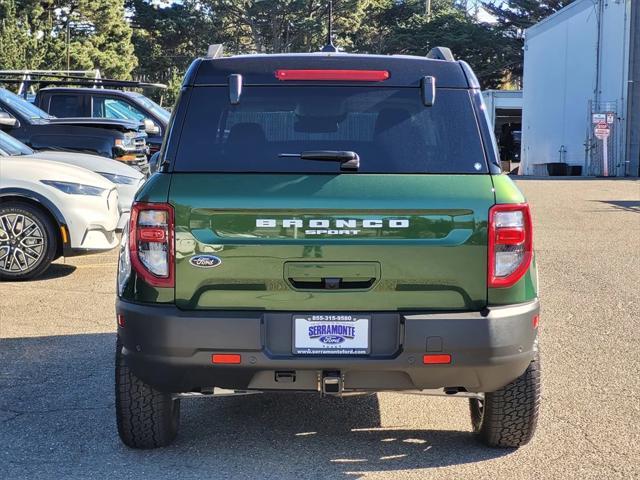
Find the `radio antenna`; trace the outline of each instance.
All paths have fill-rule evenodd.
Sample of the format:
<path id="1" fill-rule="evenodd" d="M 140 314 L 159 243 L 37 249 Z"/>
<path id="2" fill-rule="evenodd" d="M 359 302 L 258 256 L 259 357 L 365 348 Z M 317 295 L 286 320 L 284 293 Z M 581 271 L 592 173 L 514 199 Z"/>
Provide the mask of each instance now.
<path id="1" fill-rule="evenodd" d="M 325 46 L 323 47 L 321 51 L 330 53 L 333 52 L 337 52 L 338 50 L 333 43 L 333 1 L 329 0 L 329 6 L 328 25 L 327 42 Z"/>

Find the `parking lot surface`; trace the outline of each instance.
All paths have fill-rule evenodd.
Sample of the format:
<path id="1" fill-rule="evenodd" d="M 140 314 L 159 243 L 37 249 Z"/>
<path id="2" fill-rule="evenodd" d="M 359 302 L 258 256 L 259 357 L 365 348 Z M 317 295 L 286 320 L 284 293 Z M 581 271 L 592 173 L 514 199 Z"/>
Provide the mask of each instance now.
<path id="1" fill-rule="evenodd" d="M 1 283 L 0 291 L 0 479 L 71 478 L 151 478 L 155 479 L 230 478 L 394 478 L 491 479 L 572 478 L 589 479 L 640 478 L 640 246 L 640 181 L 628 180 L 524 180 L 517 181 L 532 203 L 542 299 L 541 342 L 543 365 L 543 401 L 539 428 L 533 443 L 516 451 L 484 448 L 471 435 L 467 402 L 463 399 L 436 398 L 392 393 L 340 399 L 306 395 L 265 395 L 183 401 L 181 431 L 174 446 L 153 451 L 132 451 L 122 445 L 117 437 L 114 414 L 113 361 L 115 341 L 114 303 L 116 252 L 56 262 L 43 279 L 26 283 Z"/>

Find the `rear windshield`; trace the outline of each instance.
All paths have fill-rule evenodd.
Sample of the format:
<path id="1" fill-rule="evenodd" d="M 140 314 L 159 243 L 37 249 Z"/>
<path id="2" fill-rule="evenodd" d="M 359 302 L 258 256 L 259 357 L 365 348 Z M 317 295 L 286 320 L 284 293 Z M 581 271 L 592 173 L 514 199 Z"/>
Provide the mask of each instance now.
<path id="1" fill-rule="evenodd" d="M 228 87 L 193 87 L 179 142 L 174 171 L 195 172 L 322 173 L 337 173 L 341 171 L 340 162 L 301 159 L 294 155 L 312 151 L 354 151 L 360 158 L 359 173 L 489 173 L 469 93 L 463 90 L 439 89 L 433 107 L 424 107 L 420 90 L 415 88 L 328 86 L 245 86 L 238 106 L 230 104 Z"/>

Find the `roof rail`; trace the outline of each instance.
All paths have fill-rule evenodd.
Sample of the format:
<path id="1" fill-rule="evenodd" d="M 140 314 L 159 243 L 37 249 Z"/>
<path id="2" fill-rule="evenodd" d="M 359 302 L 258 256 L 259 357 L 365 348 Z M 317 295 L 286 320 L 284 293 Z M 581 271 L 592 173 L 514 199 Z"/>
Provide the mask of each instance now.
<path id="1" fill-rule="evenodd" d="M 223 44 L 212 44 L 208 46 L 208 50 L 205 58 L 209 58 L 214 59 L 222 57 L 223 51 Z"/>
<path id="2" fill-rule="evenodd" d="M 120 80 L 103 78 L 99 79 L 91 79 L 73 76 L 61 75 L 29 74 L 34 77 L 26 79 L 16 76 L 17 77 L 6 76 L 0 72 L 0 84 L 15 84 L 24 85 L 29 88 L 34 85 L 86 86 L 90 86 L 95 88 L 114 87 L 126 87 L 137 88 L 150 87 L 164 89 L 168 88 L 166 84 L 126 80 Z M 41 77 L 49 77 L 47 78 L 39 78 Z"/>
<path id="3" fill-rule="evenodd" d="M 427 58 L 439 60 L 450 61 L 455 61 L 452 51 L 447 47 L 442 47 L 438 46 L 431 49 L 427 55 Z"/>
<path id="4" fill-rule="evenodd" d="M 30 70 L 0 70 L 0 75 L 5 76 L 12 76 L 16 79 L 20 78 L 20 81 L 15 81 L 11 82 L 19 85 L 17 94 L 26 98 L 29 93 L 35 95 L 35 90 L 30 82 L 33 77 L 51 76 L 55 77 L 61 75 L 74 78 L 83 78 L 87 81 L 96 81 L 101 79 L 101 74 L 99 69 L 87 70 Z"/>

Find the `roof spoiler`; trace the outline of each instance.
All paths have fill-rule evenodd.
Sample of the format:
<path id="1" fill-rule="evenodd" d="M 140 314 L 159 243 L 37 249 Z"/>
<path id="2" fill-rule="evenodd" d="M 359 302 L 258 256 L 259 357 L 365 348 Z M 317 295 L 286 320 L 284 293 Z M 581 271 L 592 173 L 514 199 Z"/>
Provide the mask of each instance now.
<path id="1" fill-rule="evenodd" d="M 432 59 L 448 61 L 456 61 L 450 48 L 446 47 L 442 47 L 438 46 L 431 49 L 427 55 L 427 58 Z"/>

